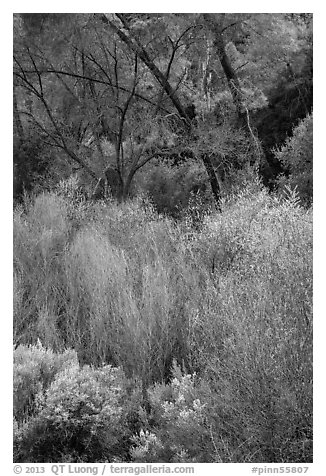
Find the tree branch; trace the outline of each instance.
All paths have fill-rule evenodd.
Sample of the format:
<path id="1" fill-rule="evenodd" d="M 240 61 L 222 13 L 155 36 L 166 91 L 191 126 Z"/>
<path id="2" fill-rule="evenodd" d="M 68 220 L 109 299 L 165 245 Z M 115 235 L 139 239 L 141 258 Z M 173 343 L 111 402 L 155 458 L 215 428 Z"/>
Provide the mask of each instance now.
<path id="1" fill-rule="evenodd" d="M 103 84 L 108 86 L 112 86 L 106 81 L 105 81 L 91 77 L 75 73 L 71 73 L 64 71 L 60 71 L 53 69 L 48 69 L 40 71 L 43 73 L 51 73 L 68 76 L 86 80 L 94 82 L 99 84 Z M 157 105 L 153 101 L 138 93 L 135 93 L 135 97 L 144 101 L 154 106 Z M 112 84 L 113 87 L 130 94 L 130 90 L 126 88 Z M 28 71 L 24 70 L 24 74 L 35 74 L 35 71 Z M 18 77 L 22 77 L 16 72 L 13 74 Z M 163 109 L 165 113 L 169 113 L 169 110 Z M 36 89 L 33 87 L 34 91 Z"/>
<path id="2" fill-rule="evenodd" d="M 129 46 L 131 50 L 135 52 L 151 71 L 156 79 L 161 85 L 163 87 L 180 115 L 185 121 L 188 127 L 190 126 L 189 118 L 177 97 L 176 97 L 172 88 L 165 76 L 157 67 L 149 56 L 145 50 L 135 37 L 128 36 L 119 28 L 111 21 L 104 15 L 100 15 L 103 22 L 111 26 L 111 27 L 124 42 Z M 121 20 L 127 30 L 129 26 L 125 19 L 123 14 L 117 14 L 117 17 Z"/>

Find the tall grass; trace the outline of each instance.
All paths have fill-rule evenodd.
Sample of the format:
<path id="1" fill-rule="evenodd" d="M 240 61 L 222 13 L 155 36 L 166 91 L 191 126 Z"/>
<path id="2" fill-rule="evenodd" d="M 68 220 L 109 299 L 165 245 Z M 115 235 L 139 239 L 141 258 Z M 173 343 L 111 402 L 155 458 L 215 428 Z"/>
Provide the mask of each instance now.
<path id="1" fill-rule="evenodd" d="M 15 289 L 14 339 L 16 343 L 35 343 L 39 338 L 43 345 L 55 350 L 76 349 L 80 362 L 95 365 L 107 363 L 122 367 L 128 376 L 140 376 L 144 387 L 169 378 L 173 359 L 185 370 L 200 377 L 205 398 L 209 403 L 210 437 L 216 449 L 216 461 L 306 461 L 311 458 L 312 392 L 312 211 L 302 209 L 290 200 L 282 201 L 262 192 L 243 194 L 224 202 L 222 213 L 207 215 L 200 231 L 192 229 L 186 221 L 178 222 L 158 215 L 149 203 L 138 200 L 120 205 L 99 203 L 74 212 L 74 203 L 57 194 L 40 195 L 24 211 L 16 210 L 14 219 Z"/>
<path id="2" fill-rule="evenodd" d="M 21 208 L 14 213 L 14 281 L 15 285 L 14 300 L 14 342 L 19 343 L 35 343 L 38 337 L 46 340 L 47 344 L 56 348 L 58 344 L 56 331 L 61 309 L 65 306 L 64 281 L 64 275 L 62 267 L 62 259 L 71 229 L 71 225 L 68 219 L 68 205 L 64 199 L 54 194 L 42 194 L 35 199 L 34 203 L 27 204 L 28 209 L 26 214 Z"/>

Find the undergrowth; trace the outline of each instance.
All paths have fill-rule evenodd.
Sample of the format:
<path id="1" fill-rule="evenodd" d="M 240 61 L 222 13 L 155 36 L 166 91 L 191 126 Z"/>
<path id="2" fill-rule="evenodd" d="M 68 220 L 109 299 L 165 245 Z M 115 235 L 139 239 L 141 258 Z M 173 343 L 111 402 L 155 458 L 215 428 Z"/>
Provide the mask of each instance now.
<path id="1" fill-rule="evenodd" d="M 14 390 L 15 424 L 15 457 L 18 461 L 95 461 L 176 462 L 310 462 L 312 456 L 312 210 L 302 208 L 293 194 L 279 198 L 269 195 L 264 189 L 240 193 L 223 200 L 222 213 L 208 212 L 200 220 L 200 226 L 193 227 L 193 215 L 199 212 L 191 209 L 180 222 L 160 215 L 146 199 L 138 199 L 122 204 L 84 201 L 83 197 L 63 188 L 54 192 L 40 195 L 14 211 L 14 311 L 15 373 Z M 54 454 L 53 441 L 61 441 Z M 112 390 L 102 395 L 102 385 Z"/>

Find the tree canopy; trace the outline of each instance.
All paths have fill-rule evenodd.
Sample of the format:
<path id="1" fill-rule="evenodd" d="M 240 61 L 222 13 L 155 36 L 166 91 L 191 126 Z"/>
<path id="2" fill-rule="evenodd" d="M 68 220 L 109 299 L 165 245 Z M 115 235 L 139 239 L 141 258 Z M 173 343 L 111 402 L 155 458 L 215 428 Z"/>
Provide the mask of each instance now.
<path id="1" fill-rule="evenodd" d="M 18 196 L 24 188 L 32 188 L 39 178 L 47 176 L 50 181 L 77 172 L 94 194 L 111 192 L 121 200 L 129 195 L 135 176 L 151 161 L 180 157 L 185 160 L 189 157 L 202 166 L 218 207 L 223 186 L 231 170 L 238 170 L 248 166 L 258 170 L 266 184 L 272 186 L 278 173 L 283 171 L 283 164 L 273 152 L 274 148 L 282 145 L 297 123 L 312 111 L 312 14 L 135 14 L 40 14 L 14 14 L 14 84 L 15 192 Z"/>

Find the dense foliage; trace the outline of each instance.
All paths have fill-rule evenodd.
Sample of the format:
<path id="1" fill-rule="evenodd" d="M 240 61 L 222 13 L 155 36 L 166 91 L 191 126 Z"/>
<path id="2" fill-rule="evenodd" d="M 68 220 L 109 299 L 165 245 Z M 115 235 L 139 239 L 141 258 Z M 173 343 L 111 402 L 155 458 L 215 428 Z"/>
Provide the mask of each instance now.
<path id="1" fill-rule="evenodd" d="M 87 203 L 73 183 L 61 185 L 58 191 L 39 196 L 15 211 L 14 230 L 15 273 L 14 340 L 18 346 L 15 352 L 15 452 L 17 461 L 151 461 L 243 462 L 262 461 L 311 461 L 312 413 L 312 214 L 299 206 L 295 194 L 283 200 L 269 196 L 266 190 L 257 188 L 224 201 L 222 214 L 206 212 L 198 229 L 195 207 L 179 222 L 157 214 L 149 202 L 139 200 L 125 204 Z"/>
<path id="2" fill-rule="evenodd" d="M 14 14 L 14 342 L 14 461 L 19 462 L 138 462 L 195 463 L 312 462 L 312 446 L 312 14 Z"/>
<path id="3" fill-rule="evenodd" d="M 296 189 L 303 203 L 311 206 L 313 198 L 313 119 L 312 115 L 308 115 L 293 131 L 293 136 L 287 140 L 281 149 L 277 151 L 275 155 L 283 165 L 288 177 L 280 176 L 278 180 L 280 187 L 287 186 L 292 189 Z"/>
<path id="4" fill-rule="evenodd" d="M 102 197 L 110 193 L 122 200 L 141 191 L 150 193 L 155 202 L 169 174 L 174 183 L 187 176 L 187 187 L 171 194 L 158 207 L 175 215 L 176 208 L 185 207 L 189 201 L 191 189 L 212 190 L 215 201 L 219 202 L 224 190 L 237 171 L 245 169 L 249 164 L 258 168 L 265 183 L 273 188 L 277 174 L 287 171 L 285 165 L 273 151 L 282 145 L 299 121 L 312 112 L 312 14 L 201 14 L 14 14 L 14 90 L 15 198 L 19 199 L 25 191 L 37 187 L 51 188 L 61 180 L 77 172 L 86 192 L 94 197 Z M 193 171 L 193 162 L 201 170 L 199 182 Z M 179 169 L 174 166 L 184 163 L 181 179 Z"/>

